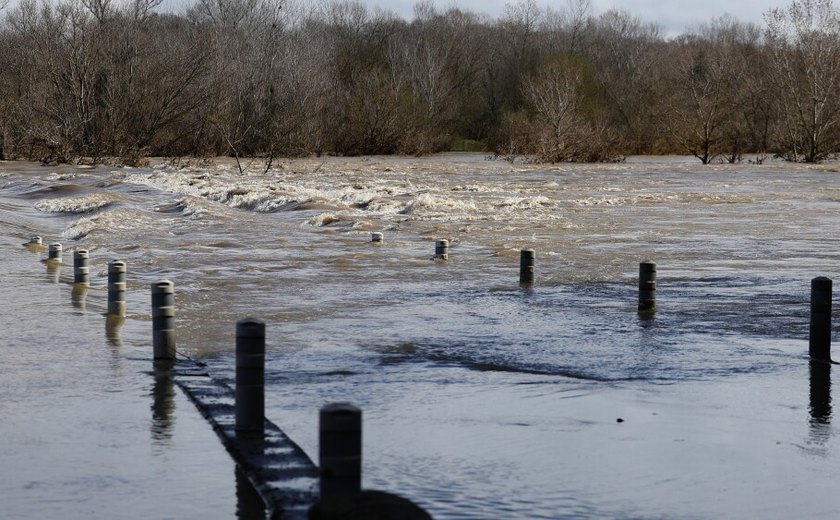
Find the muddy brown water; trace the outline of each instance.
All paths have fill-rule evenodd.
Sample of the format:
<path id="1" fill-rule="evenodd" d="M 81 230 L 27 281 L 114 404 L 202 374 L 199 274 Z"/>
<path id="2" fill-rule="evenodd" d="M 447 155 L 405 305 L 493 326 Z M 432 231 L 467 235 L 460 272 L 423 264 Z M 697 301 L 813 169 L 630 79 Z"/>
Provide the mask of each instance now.
<path id="1" fill-rule="evenodd" d="M 840 268 L 840 174 L 836 163 L 812 167 L 779 163 L 702 166 L 685 157 L 631 158 L 624 164 L 542 166 L 505 163 L 469 153 L 421 158 L 333 158 L 286 161 L 266 173 L 257 167 L 242 174 L 228 163 L 192 168 L 79 168 L 0 162 L 0 208 L 4 255 L 22 277 L 4 313 L 4 329 L 23 324 L 35 328 L 46 307 L 70 307 L 69 294 L 51 302 L 41 291 L 59 292 L 34 253 L 20 246 L 33 234 L 64 244 L 66 260 L 75 246 L 90 249 L 92 286 L 84 308 L 52 315 L 40 342 L 48 361 L 65 346 L 79 319 L 99 323 L 107 261 L 117 258 L 129 263 L 128 320 L 118 338 L 130 353 L 108 352 L 114 364 L 145 356 L 150 343 L 148 284 L 163 278 L 176 282 L 179 351 L 207 362 L 216 377 L 233 383 L 234 321 L 249 315 L 267 320 L 267 416 L 317 459 L 317 408 L 331 401 L 352 401 L 364 410 L 364 485 L 412 498 L 438 518 L 829 518 L 840 514 L 838 440 L 832 405 L 831 370 L 811 369 L 807 357 L 809 283 L 816 276 L 834 277 Z M 658 311 L 653 319 L 641 319 L 636 311 L 638 263 L 649 258 L 658 264 Z M 536 284 L 530 289 L 518 285 L 519 249 L 536 249 Z M 450 239 L 450 261 L 432 261 L 436 238 Z M 28 334 L 8 335 L 5 348 L 22 348 Z M 44 417 L 62 413 L 58 400 L 42 403 Z M 56 367 L 51 378 L 76 378 L 73 370 Z M 23 436 L 31 426 L 25 423 L 5 428 Z M 230 475 L 215 475 L 214 486 L 230 485 Z M 23 464 L 7 453 L 3 468 Z M 373 231 L 385 234 L 381 245 L 369 241 Z M 6 418 L 22 413 L 6 403 Z"/>

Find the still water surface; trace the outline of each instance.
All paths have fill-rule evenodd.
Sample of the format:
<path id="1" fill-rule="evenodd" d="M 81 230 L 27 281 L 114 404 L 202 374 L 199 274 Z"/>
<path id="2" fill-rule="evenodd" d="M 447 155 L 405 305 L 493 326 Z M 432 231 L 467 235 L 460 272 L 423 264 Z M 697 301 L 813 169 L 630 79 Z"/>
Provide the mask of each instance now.
<path id="1" fill-rule="evenodd" d="M 809 167 L 786 164 L 700 166 L 685 158 L 637 158 L 615 165 L 532 166 L 485 160 L 482 156 L 454 154 L 424 158 L 335 158 L 288 161 L 266 173 L 256 166 L 244 174 L 227 164 L 132 169 L 52 167 L 15 163 L 0 164 L 3 234 L 37 273 L 42 267 L 21 244 L 32 235 L 91 250 L 93 287 L 87 298 L 88 309 L 104 307 L 106 263 L 115 257 L 129 263 L 129 319 L 118 340 L 134 349 L 148 348 L 148 283 L 167 277 L 176 283 L 179 351 L 206 361 L 216 377 L 233 382 L 234 321 L 249 314 L 267 320 L 267 415 L 316 459 L 317 408 L 330 401 L 352 401 L 364 409 L 364 486 L 399 493 L 420 503 L 437 518 L 831 518 L 840 515 L 838 428 L 833 422 L 830 368 L 808 365 L 807 352 L 809 282 L 815 276 L 835 277 L 840 266 L 840 174 L 836 165 Z M 658 262 L 658 311 L 653 319 L 641 319 L 635 309 L 638 262 L 649 258 Z M 537 282 L 532 289 L 518 286 L 518 256 L 523 247 L 537 250 Z M 27 279 L 11 320 L 25 320 L 38 310 L 25 295 L 39 286 Z M 449 262 L 432 261 L 435 238 L 451 239 Z M 52 331 L 45 356 L 63 343 L 59 331 L 75 327 L 69 316 Z M 385 243 L 370 243 L 371 231 L 383 231 Z M 78 319 L 99 320 L 93 311 L 80 310 Z"/>

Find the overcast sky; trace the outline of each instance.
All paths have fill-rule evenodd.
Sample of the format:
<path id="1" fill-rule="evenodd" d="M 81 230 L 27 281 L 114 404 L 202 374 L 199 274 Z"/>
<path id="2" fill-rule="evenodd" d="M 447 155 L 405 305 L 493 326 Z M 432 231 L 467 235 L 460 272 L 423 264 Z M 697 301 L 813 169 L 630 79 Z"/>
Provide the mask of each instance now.
<path id="1" fill-rule="evenodd" d="M 786 6 L 790 0 L 703 0 L 681 1 L 657 0 L 592 0 L 593 11 L 596 15 L 613 8 L 625 10 L 647 22 L 655 22 L 663 26 L 669 35 L 675 35 L 726 13 L 732 14 L 741 20 L 763 24 L 763 15 L 769 8 Z M 516 3 L 516 0 L 435 0 L 435 4 L 442 10 L 453 5 L 470 11 L 488 14 L 496 18 L 503 13 L 505 5 L 509 3 Z M 363 0 L 370 6 L 384 7 L 408 19 L 412 18 L 415 0 Z M 560 9 L 567 5 L 566 0 L 536 0 L 542 6 L 551 6 L 556 9 Z"/>

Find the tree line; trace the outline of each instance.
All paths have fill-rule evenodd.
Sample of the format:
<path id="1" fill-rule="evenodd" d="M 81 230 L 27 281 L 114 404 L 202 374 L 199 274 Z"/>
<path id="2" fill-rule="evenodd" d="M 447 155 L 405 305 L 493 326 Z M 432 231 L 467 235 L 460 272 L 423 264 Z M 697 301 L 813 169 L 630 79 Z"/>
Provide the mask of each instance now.
<path id="1" fill-rule="evenodd" d="M 560 9 L 541 8 L 534 0 L 518 0 L 496 19 L 457 8 L 439 10 L 428 0 L 416 3 L 411 21 L 355 1 L 235 0 L 198 0 L 180 13 L 159 12 L 160 0 L 23 0 L 3 10 L 0 25 L 0 158 L 57 162 L 118 160 L 129 165 L 147 156 L 202 156 L 264 157 L 311 155 L 423 154 L 449 150 L 483 150 L 506 158 L 527 157 L 540 161 L 614 161 L 630 154 L 688 153 L 705 163 L 717 160 L 739 162 L 745 153 L 794 161 L 819 162 L 840 152 L 840 15 L 831 0 L 799 0 L 765 13 L 765 25 L 746 23 L 729 16 L 717 17 L 678 37 L 667 38 L 660 27 L 616 9 L 594 16 L 589 0 L 570 0 Z"/>

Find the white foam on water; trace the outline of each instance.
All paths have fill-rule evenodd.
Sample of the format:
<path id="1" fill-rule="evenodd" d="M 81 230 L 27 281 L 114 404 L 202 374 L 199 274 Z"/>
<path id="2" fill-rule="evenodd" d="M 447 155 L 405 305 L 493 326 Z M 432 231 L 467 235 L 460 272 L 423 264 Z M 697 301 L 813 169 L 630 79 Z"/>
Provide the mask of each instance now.
<path id="1" fill-rule="evenodd" d="M 154 228 L 154 221 L 147 213 L 129 208 L 120 208 L 115 210 L 99 213 L 89 217 L 83 217 L 73 222 L 62 234 L 65 239 L 74 240 L 79 240 L 96 231 L 126 236 L 150 233 Z"/>
<path id="2" fill-rule="evenodd" d="M 35 204 L 35 208 L 46 213 L 89 213 L 106 207 L 122 199 L 118 195 L 97 193 L 95 194 L 88 194 L 77 197 L 68 197 L 42 200 Z"/>
<path id="3" fill-rule="evenodd" d="M 333 213 L 322 213 L 307 220 L 307 224 L 311 226 L 320 227 L 326 226 L 342 221 L 341 217 Z"/>

